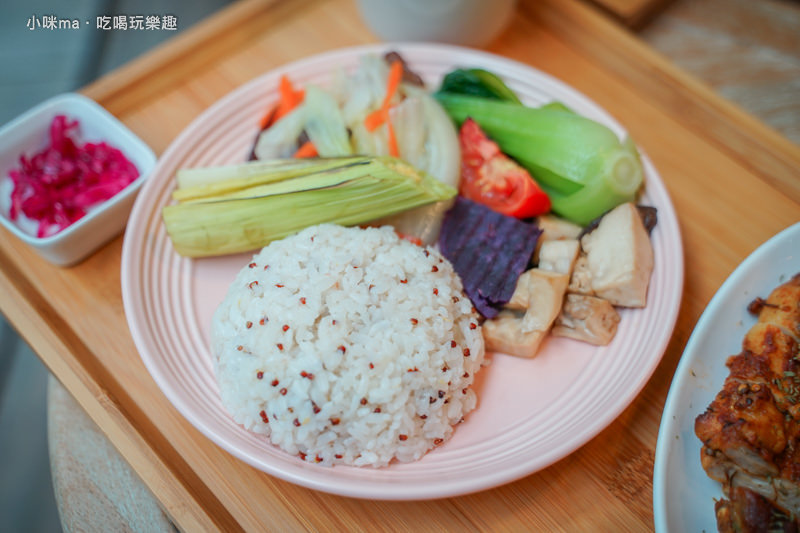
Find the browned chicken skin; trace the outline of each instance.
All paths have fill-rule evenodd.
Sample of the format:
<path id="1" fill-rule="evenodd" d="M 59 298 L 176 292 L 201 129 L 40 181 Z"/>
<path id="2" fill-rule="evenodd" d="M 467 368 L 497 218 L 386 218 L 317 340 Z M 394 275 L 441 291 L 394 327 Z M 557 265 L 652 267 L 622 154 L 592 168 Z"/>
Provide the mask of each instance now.
<path id="1" fill-rule="evenodd" d="M 762 531 L 773 533 L 797 533 L 799 524 L 784 513 L 776 510 L 772 503 L 762 496 L 748 489 L 738 487 L 729 491 L 730 500 L 721 500 L 715 503 L 715 509 L 718 526 L 720 533 L 736 533 Z"/>
<path id="2" fill-rule="evenodd" d="M 791 528 L 778 531 L 796 531 L 800 517 L 800 395 L 800 274 L 775 289 L 766 300 L 758 300 L 749 308 L 758 314 L 758 321 L 744 337 L 742 352 L 727 359 L 730 372 L 720 392 L 702 415 L 695 420 L 695 433 L 702 442 L 701 463 L 709 476 L 723 484 L 728 498 L 716 504 L 719 531 L 770 531 L 773 526 L 763 519 L 766 507 Z"/>

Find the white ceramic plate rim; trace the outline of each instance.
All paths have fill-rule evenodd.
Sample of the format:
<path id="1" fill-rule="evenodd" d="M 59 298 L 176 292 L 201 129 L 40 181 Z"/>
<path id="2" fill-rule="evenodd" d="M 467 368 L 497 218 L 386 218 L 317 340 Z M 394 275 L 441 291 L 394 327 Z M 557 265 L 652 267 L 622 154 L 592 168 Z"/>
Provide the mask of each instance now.
<path id="1" fill-rule="evenodd" d="M 312 465 L 300 469 L 270 462 L 250 455 L 218 435 L 175 390 L 158 365 L 157 354 L 151 353 L 147 327 L 138 318 L 135 281 L 136 269 L 140 267 L 133 258 L 142 244 L 143 236 L 129 229 L 123 247 L 122 288 L 126 314 L 135 343 L 149 372 L 173 405 L 196 427 L 209 438 L 240 459 L 275 476 L 307 487 L 343 495 L 375 499 L 425 499 L 453 496 L 485 489 L 509 482 L 539 470 L 566 456 L 587 442 L 614 420 L 633 400 L 647 382 L 661 359 L 674 327 L 682 294 L 683 280 L 683 251 L 675 212 L 666 190 L 646 154 L 641 154 L 648 178 L 647 189 L 659 198 L 659 230 L 669 237 L 671 246 L 669 259 L 670 271 L 667 275 L 670 292 L 664 296 L 664 316 L 660 317 L 664 329 L 647 350 L 653 355 L 638 369 L 635 381 L 603 399 L 607 408 L 586 427 L 582 427 L 558 446 L 533 457 L 525 457 L 513 468 L 484 473 L 477 477 L 454 476 L 434 479 L 410 486 L 377 469 L 374 479 L 344 479 L 337 483 L 332 483 Z M 593 118 L 606 124 L 619 135 L 626 133 L 622 127 L 598 106 L 578 92 L 552 77 L 524 64 L 483 52 L 446 45 L 393 43 L 362 46 L 337 50 L 318 55 L 275 69 L 236 89 L 204 112 L 172 143 L 159 162 L 159 166 L 167 167 L 180 157 L 182 141 L 202 130 L 205 119 L 236 100 L 242 93 L 259 84 L 268 76 L 273 77 L 312 65 L 330 67 L 364 54 L 398 50 L 413 64 L 413 58 L 430 54 L 452 57 L 452 66 L 469 63 L 479 66 L 510 69 L 524 77 L 531 77 L 553 89 L 568 103 L 577 102 L 590 111 Z M 130 220 L 138 220 L 147 210 L 148 189 L 157 187 L 158 180 L 149 180 L 135 205 Z M 159 176 L 158 168 L 152 176 Z"/>
<path id="2" fill-rule="evenodd" d="M 800 269 L 800 223 L 796 223 L 780 232 L 761 245 L 740 264 L 719 288 L 698 320 L 682 355 L 673 378 L 662 415 L 657 442 L 654 470 L 653 492 L 655 529 L 659 532 L 680 531 L 716 531 L 713 500 L 723 496 L 720 485 L 707 477 L 700 464 L 700 443 L 693 432 L 693 420 L 703 412 L 721 387 L 727 372 L 725 365 L 726 356 L 740 352 L 744 334 L 756 320 L 746 312 L 746 303 L 757 296 L 766 297 L 770 291 Z M 715 327 L 725 327 L 724 335 L 730 337 L 731 349 L 726 353 L 708 353 L 699 346 L 712 335 L 720 335 Z M 679 444 L 696 453 L 688 457 L 673 458 L 672 454 Z M 695 370 L 702 361 L 713 368 L 710 375 Z M 723 324 L 717 324 L 720 313 L 726 313 L 732 317 Z M 684 522 L 696 519 L 698 513 L 708 519 L 702 524 Z M 674 494 L 682 494 L 679 501 L 674 500 Z M 691 483 L 686 480 L 687 470 L 691 476 Z"/>

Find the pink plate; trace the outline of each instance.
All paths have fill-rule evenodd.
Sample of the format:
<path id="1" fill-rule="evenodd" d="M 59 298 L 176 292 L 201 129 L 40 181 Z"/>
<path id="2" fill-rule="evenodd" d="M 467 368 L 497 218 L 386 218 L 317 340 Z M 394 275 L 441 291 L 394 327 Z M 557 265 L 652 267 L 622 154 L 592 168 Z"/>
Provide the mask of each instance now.
<path id="1" fill-rule="evenodd" d="M 211 316 L 235 275 L 251 254 L 200 260 L 183 259 L 174 252 L 159 213 L 170 200 L 176 169 L 244 162 L 257 131 L 258 118 L 275 98 L 279 77 L 286 72 L 296 84 L 327 84 L 336 67 L 353 68 L 362 54 L 386 52 L 388 45 L 372 45 L 324 53 L 274 70 L 231 92 L 196 119 L 168 148 L 138 196 L 124 240 L 121 277 L 125 311 L 136 346 L 151 375 L 174 406 L 207 437 L 238 458 L 270 474 L 306 487 L 347 496 L 392 500 L 425 499 L 454 496 L 494 487 L 536 472 L 575 451 L 611 423 L 630 404 L 655 370 L 670 338 L 678 312 L 683 286 L 683 259 L 681 239 L 674 209 L 661 180 L 645 155 L 646 187 L 641 202 L 658 208 L 659 222 L 652 235 L 656 266 L 651 281 L 648 306 L 642 310 L 623 310 L 618 333 L 610 346 L 599 348 L 566 339 L 548 338 L 538 358 L 526 360 L 498 354 L 493 357 L 476 382 L 479 405 L 456 430 L 453 438 L 415 463 L 391 465 L 382 469 L 311 465 L 289 455 L 234 423 L 222 405 L 211 362 L 209 334 Z M 444 73 L 457 66 L 483 67 L 500 75 L 525 103 L 535 106 L 555 99 L 624 135 L 624 130 L 608 114 L 578 92 L 555 79 L 526 65 L 485 53 L 446 45 L 411 44 L 394 46 L 431 87 L 437 86 Z"/>

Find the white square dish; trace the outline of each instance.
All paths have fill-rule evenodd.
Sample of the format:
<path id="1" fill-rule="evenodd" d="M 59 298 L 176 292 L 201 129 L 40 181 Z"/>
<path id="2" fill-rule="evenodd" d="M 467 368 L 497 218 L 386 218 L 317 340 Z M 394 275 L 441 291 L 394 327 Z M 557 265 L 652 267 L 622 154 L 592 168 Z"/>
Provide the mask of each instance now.
<path id="1" fill-rule="evenodd" d="M 0 128 L 0 223 L 16 236 L 34 248 L 42 257 L 59 266 L 68 266 L 81 261 L 124 229 L 138 190 L 156 163 L 156 157 L 152 150 L 117 119 L 93 100 L 76 93 L 65 93 L 45 101 Z M 46 237 L 37 237 L 35 232 L 22 221 L 12 221 L 9 215 L 13 185 L 8 172 L 19 165 L 20 155 L 30 156 L 46 147 L 49 141 L 49 127 L 56 115 L 66 115 L 71 120 L 79 120 L 79 135 L 82 142 L 96 142 L 103 141 L 120 150 L 138 169 L 140 175 L 122 190 L 109 199 L 94 206 L 80 219 L 57 233 Z"/>

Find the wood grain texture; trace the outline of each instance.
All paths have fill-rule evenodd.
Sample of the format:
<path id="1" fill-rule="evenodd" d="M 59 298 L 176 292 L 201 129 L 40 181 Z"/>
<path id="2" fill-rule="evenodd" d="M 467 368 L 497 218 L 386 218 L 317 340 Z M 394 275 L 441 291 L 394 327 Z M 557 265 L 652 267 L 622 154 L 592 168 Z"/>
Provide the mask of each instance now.
<path id="1" fill-rule="evenodd" d="M 639 35 L 649 44 L 683 69 L 705 82 L 716 92 L 757 116 L 796 144 L 800 144 L 800 3 L 790 0 L 763 0 L 756 2 L 744 0 L 675 0 L 658 17 L 643 28 Z"/>
<path id="2" fill-rule="evenodd" d="M 507 31 L 487 48 L 552 74 L 582 91 L 622 122 L 658 168 L 675 204 L 683 234 L 686 268 L 684 295 L 674 335 L 654 376 L 631 405 L 608 428 L 575 453 L 540 472 L 493 490 L 438 501 L 382 502 L 344 498 L 305 489 L 271 477 L 240 462 L 206 439 L 176 412 L 147 373 L 130 338 L 122 307 L 119 270 L 122 238 L 117 238 L 75 268 L 59 269 L 48 264 L 5 231 L 0 231 L 0 308 L 136 471 L 182 530 L 277 530 L 430 531 L 448 529 L 508 531 L 646 531 L 652 529 L 652 464 L 661 412 L 675 367 L 696 320 L 723 280 L 759 244 L 800 218 L 800 186 L 796 181 L 800 158 L 797 147 L 664 60 L 597 11 L 577 1 L 533 0 L 520 3 L 519 13 Z M 329 0 L 271 3 L 249 0 L 234 6 L 185 39 L 166 46 L 87 88 L 87 93 L 113 111 L 160 154 L 192 119 L 231 89 L 274 67 L 327 49 L 375 41 L 359 20 L 351 0 Z M 234 27 L 243 35 L 229 34 Z"/>
<path id="3" fill-rule="evenodd" d="M 761 178 L 779 188 L 795 201 L 800 201 L 800 182 L 797 170 L 800 166 L 800 149 L 789 140 L 731 102 L 721 98 L 707 85 L 690 76 L 657 52 L 646 46 L 633 34 L 623 32 L 599 13 L 588 9 L 576 1 L 562 2 L 548 0 L 538 1 L 523 2 L 521 7 L 531 18 L 536 19 L 551 28 L 582 56 L 603 72 L 637 88 L 639 95 L 668 113 L 670 118 L 706 138 Z M 585 92 L 595 91 L 595 87 L 589 87 L 579 78 L 575 84 Z M 617 101 L 610 104 L 622 111 L 632 110 L 638 115 L 638 109 L 631 106 L 624 108 Z"/>
<path id="4" fill-rule="evenodd" d="M 201 505 L 197 498 L 188 497 L 194 476 L 177 453 L 167 464 L 162 461 L 162 448 L 169 448 L 146 417 L 138 416 L 138 408 L 95 354 L 113 354 L 117 357 L 136 353 L 131 338 L 125 346 L 114 329 L 103 329 L 102 324 L 118 323 L 124 318 L 121 306 L 121 296 L 118 283 L 114 284 L 113 275 L 104 283 L 96 272 L 82 283 L 72 283 L 70 278 L 82 269 L 91 268 L 92 259 L 75 269 L 61 270 L 40 260 L 28 249 L 4 230 L 3 241 L 13 243 L 22 263 L 39 260 L 39 271 L 32 268 L 19 269 L 4 249 L 0 250 L 0 298 L 4 315 L 81 406 L 143 479 L 154 494 L 165 506 L 170 516 L 184 527 L 192 529 L 214 529 L 236 524 L 222 506 L 216 506 L 208 494 Z M 96 306 L 94 313 L 87 313 L 82 317 L 66 313 L 64 317 L 76 318 L 104 334 L 92 344 L 97 352 L 93 353 L 77 332 L 87 330 L 67 324 L 60 314 L 64 310 L 50 303 L 61 298 L 68 300 L 74 297 L 72 314 L 87 305 Z M 53 289 L 43 291 L 40 283 L 32 283 L 30 275 L 38 276 L 68 290 L 57 298 L 52 298 Z M 98 292 L 88 299 L 79 297 L 91 288 Z M 113 370 L 126 376 L 130 369 L 127 365 Z M 111 243 L 93 257 L 102 257 L 113 244 Z M 117 247 L 117 268 L 119 264 L 119 247 Z M 208 492 L 199 483 L 196 488 Z M 142 364 L 139 373 L 146 372 Z M 145 426 L 138 426 L 136 421 L 141 421 Z"/>
<path id="5" fill-rule="evenodd" d="M 670 4 L 673 0 L 590 0 L 595 4 L 615 18 L 630 28 L 639 28 L 660 13 L 664 8 Z"/>
<path id="6" fill-rule="evenodd" d="M 123 460 L 99 429 L 88 417 L 62 385 L 51 375 L 48 381 L 48 440 L 50 459 L 53 471 L 53 483 L 61 522 L 65 531 L 90 531 L 101 527 L 107 531 L 132 531 L 169 532 L 175 529 L 162 511 L 158 502 L 145 487 L 127 462 Z"/>

